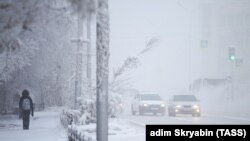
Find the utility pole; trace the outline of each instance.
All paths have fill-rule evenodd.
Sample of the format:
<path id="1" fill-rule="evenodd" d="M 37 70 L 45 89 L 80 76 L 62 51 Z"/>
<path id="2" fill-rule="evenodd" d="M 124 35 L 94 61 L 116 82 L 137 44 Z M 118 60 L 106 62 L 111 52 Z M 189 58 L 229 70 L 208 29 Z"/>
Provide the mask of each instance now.
<path id="1" fill-rule="evenodd" d="M 108 90 L 109 68 L 109 34 L 110 30 L 109 25 L 109 17 L 108 4 L 108 0 L 97 0 L 97 4 L 96 29 L 96 36 L 97 34 L 96 42 L 97 50 L 96 48 L 96 53 L 97 59 L 96 57 L 97 68 L 96 73 L 97 105 L 96 110 L 97 108 L 97 133 L 96 135 L 97 141 L 108 141 Z"/>

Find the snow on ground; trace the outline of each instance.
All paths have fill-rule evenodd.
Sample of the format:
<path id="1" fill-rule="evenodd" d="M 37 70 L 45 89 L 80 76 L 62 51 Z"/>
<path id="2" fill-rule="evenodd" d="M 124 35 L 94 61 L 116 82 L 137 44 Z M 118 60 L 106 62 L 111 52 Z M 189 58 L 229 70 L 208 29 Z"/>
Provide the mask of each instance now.
<path id="1" fill-rule="evenodd" d="M 67 136 L 66 131 L 61 125 L 59 116 L 60 110 L 53 109 L 49 109 L 43 112 L 34 112 L 35 116 L 31 118 L 30 125 L 30 130 L 23 130 L 22 127 L 22 121 L 23 120 L 19 119 L 17 115 L 11 115 L 1 116 L 0 119 L 0 141 L 67 141 Z"/>
<path id="2" fill-rule="evenodd" d="M 116 119 L 110 119 L 109 122 L 109 140 L 112 141 L 131 141 L 144 141 L 145 139 L 145 129 L 143 126 L 143 128 L 139 126 L 135 126 L 130 123 L 130 121 L 125 120 L 122 118 L 118 118 Z"/>
<path id="3" fill-rule="evenodd" d="M 67 141 L 67 133 L 65 129 L 61 126 L 59 115 L 62 109 L 54 108 L 50 108 L 45 111 L 41 112 L 34 112 L 35 116 L 31 118 L 30 125 L 30 130 L 22 130 L 22 120 L 18 119 L 18 115 L 10 115 L 0 116 L 0 141 Z M 113 118 L 109 119 L 109 141 L 126 141 L 128 140 L 133 141 L 145 141 L 145 128 L 131 124 L 130 122 L 123 118 Z M 95 139 L 96 133 L 95 135 L 95 130 L 96 124 L 89 125 L 84 125 L 78 129 L 86 133 L 86 132 L 90 132 L 89 134 Z"/>
<path id="4" fill-rule="evenodd" d="M 128 120 L 123 118 L 112 118 L 110 119 L 109 120 L 109 133 L 108 131 L 109 136 L 110 137 L 108 137 L 110 141 L 115 141 L 119 140 L 120 141 L 124 141 L 129 139 L 132 141 L 138 141 L 139 138 L 139 141 L 143 141 L 145 138 L 145 129 L 143 125 L 143 127 L 133 124 Z M 86 139 L 96 140 L 96 124 L 89 124 L 87 125 L 79 125 L 81 126 L 73 125 L 72 128 L 74 129 L 78 129 L 76 130 L 81 132 L 78 134 L 84 135 Z"/>

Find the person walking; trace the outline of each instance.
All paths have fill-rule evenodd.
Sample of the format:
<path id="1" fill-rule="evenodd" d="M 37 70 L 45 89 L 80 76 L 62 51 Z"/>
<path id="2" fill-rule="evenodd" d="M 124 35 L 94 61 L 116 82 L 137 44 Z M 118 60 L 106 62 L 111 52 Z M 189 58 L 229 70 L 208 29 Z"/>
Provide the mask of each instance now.
<path id="1" fill-rule="evenodd" d="M 29 91 L 25 89 L 24 91 L 23 89 L 22 95 L 19 102 L 19 109 L 20 109 L 22 113 L 23 127 L 24 130 L 28 130 L 29 129 L 30 117 L 30 113 L 33 117 L 34 116 L 33 103 L 33 102 L 30 96 L 29 95 Z"/>

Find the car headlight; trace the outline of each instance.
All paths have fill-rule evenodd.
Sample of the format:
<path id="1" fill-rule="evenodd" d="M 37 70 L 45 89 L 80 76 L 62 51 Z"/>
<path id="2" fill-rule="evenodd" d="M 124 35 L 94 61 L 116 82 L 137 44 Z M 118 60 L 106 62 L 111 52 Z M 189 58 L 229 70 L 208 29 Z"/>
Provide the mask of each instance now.
<path id="1" fill-rule="evenodd" d="M 164 107 L 165 107 L 165 103 L 164 105 L 163 103 L 159 106 Z"/>
<path id="2" fill-rule="evenodd" d="M 176 108 L 181 108 L 183 106 L 179 105 L 176 105 Z"/>
<path id="3" fill-rule="evenodd" d="M 146 107 L 149 105 L 145 103 L 144 102 L 143 106 Z"/>
<path id="4" fill-rule="evenodd" d="M 199 105 L 193 105 L 193 108 L 198 109 L 199 107 Z"/>

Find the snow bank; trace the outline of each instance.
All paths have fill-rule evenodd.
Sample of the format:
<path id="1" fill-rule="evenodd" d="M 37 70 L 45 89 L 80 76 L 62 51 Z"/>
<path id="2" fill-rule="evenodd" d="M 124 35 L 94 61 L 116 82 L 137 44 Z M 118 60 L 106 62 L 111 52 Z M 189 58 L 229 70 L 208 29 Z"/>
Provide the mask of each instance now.
<path id="1" fill-rule="evenodd" d="M 122 139 L 133 138 L 139 135 L 140 136 L 144 136 L 144 128 L 136 128 L 130 124 L 125 120 L 124 119 L 112 118 L 113 119 L 109 119 L 109 132 L 108 132 L 110 140 Z M 83 125 L 76 125 L 74 124 L 70 126 L 69 125 L 68 136 L 75 140 L 76 139 L 81 139 L 85 141 L 96 141 L 96 124 L 95 124 L 91 123 L 93 124 Z"/>

